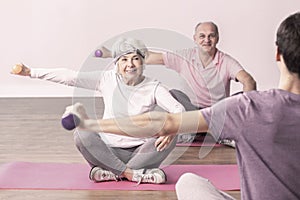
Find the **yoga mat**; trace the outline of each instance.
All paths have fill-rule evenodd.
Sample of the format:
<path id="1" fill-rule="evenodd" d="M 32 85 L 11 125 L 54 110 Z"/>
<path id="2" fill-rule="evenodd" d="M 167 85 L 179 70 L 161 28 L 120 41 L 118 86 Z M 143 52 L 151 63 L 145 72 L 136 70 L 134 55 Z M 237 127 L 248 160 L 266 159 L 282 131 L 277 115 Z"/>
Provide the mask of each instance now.
<path id="1" fill-rule="evenodd" d="M 168 179 L 167 184 L 141 184 L 137 186 L 136 183 L 128 181 L 123 181 L 115 182 L 115 181 L 95 183 L 89 180 L 88 176 L 90 169 L 87 164 L 75 163 L 68 164 L 62 163 L 41 163 L 19 162 L 14 162 L 10 163 L 7 163 L 0 166 L 0 189 L 28 189 L 71 190 L 175 190 L 175 185 L 179 177 L 184 173 L 189 172 L 197 174 L 208 179 L 218 188 L 222 190 L 239 190 L 240 186 L 239 175 L 237 165 L 172 165 L 164 167 L 163 168 L 167 175 Z"/>

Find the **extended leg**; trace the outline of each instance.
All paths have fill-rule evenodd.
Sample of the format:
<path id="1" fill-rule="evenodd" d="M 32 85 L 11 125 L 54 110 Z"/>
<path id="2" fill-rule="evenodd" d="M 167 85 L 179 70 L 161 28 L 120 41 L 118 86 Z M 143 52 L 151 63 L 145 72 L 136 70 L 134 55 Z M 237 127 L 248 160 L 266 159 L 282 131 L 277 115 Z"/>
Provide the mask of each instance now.
<path id="1" fill-rule="evenodd" d="M 234 198 L 224 192 L 218 190 L 214 185 L 213 186 L 209 180 L 194 174 L 190 173 L 186 173 L 181 176 L 176 184 L 176 192 L 178 199 L 179 200 L 234 200 Z"/>

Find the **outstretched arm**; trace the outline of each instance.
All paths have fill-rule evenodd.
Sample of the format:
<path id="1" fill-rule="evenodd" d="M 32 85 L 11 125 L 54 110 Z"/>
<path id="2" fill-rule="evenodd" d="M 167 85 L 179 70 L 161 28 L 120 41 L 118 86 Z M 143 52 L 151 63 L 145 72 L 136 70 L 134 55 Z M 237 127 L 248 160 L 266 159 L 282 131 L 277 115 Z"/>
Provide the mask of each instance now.
<path id="1" fill-rule="evenodd" d="M 22 63 L 20 64 L 16 64 L 12 69 L 10 73 L 12 74 L 24 76 L 31 76 L 31 72 L 30 68 L 29 68 L 23 64 Z"/>
<path id="2" fill-rule="evenodd" d="M 237 73 L 236 78 L 241 84 L 242 82 L 243 87 L 243 91 L 245 92 L 247 91 L 256 90 L 256 82 L 252 76 L 244 70 L 241 70 L 241 71 Z"/>
<path id="3" fill-rule="evenodd" d="M 158 52 L 147 51 L 145 59 L 145 64 L 156 65 L 160 64 L 163 65 L 164 65 L 163 56 L 163 54 Z M 112 53 L 109 49 L 104 46 L 101 46 L 98 50 L 102 51 L 101 52 L 101 56 L 98 57 L 105 58 L 112 58 Z"/>
<path id="4" fill-rule="evenodd" d="M 164 53 L 149 51 L 146 52 L 145 60 L 145 64 L 154 65 L 164 65 L 163 54 Z M 94 52 L 96 57 L 107 58 L 112 58 L 112 54 L 111 50 L 105 47 L 106 46 L 102 46 Z M 101 52 L 98 56 L 98 51 Z"/>
<path id="5" fill-rule="evenodd" d="M 101 46 L 99 50 L 101 51 L 101 56 L 98 57 L 107 58 L 112 58 L 112 54 L 110 50 L 104 46 Z"/>
<path id="6" fill-rule="evenodd" d="M 98 71 L 84 72 L 76 71 L 65 68 L 30 68 L 26 66 L 23 64 L 17 64 L 11 69 L 11 74 L 30 77 L 53 82 L 65 85 L 71 86 L 88 89 L 94 90 L 97 89 L 98 85 L 100 84 L 101 78 L 105 72 L 103 71 Z"/>
<path id="7" fill-rule="evenodd" d="M 145 62 L 146 64 L 159 65 L 159 64 L 164 65 L 163 57 L 163 53 L 148 51 L 146 55 Z"/>
<path id="8" fill-rule="evenodd" d="M 193 111 L 181 113 L 174 113 L 174 114 L 163 112 L 149 112 L 144 114 L 127 117 L 123 118 L 105 119 L 95 120 L 88 117 L 82 104 L 77 103 L 75 105 L 67 107 L 65 113 L 72 113 L 76 115 L 80 118 L 80 123 L 79 128 L 95 132 L 106 132 L 118 135 L 123 135 L 133 137 L 147 137 L 162 136 L 173 135 L 183 133 L 200 132 L 204 132 L 208 130 L 208 126 L 203 116 L 200 111 Z"/>

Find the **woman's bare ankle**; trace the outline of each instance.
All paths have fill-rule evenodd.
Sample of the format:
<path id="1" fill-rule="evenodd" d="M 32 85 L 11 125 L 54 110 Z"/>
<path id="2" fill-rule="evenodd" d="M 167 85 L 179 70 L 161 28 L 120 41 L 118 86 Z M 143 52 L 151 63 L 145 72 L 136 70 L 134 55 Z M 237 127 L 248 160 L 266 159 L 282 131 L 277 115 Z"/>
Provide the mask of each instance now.
<path id="1" fill-rule="evenodd" d="M 130 181 L 131 181 L 133 177 L 133 173 L 132 169 L 128 168 L 126 168 L 126 170 L 121 174 Z"/>

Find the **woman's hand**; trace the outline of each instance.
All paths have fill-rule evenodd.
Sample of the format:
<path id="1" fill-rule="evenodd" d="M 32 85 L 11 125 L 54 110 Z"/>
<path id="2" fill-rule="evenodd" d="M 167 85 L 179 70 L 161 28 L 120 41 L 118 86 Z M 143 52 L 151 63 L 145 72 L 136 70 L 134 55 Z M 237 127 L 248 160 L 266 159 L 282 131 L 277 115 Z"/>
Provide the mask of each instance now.
<path id="1" fill-rule="evenodd" d="M 23 64 L 22 63 L 20 64 L 16 64 L 12 69 L 10 73 L 16 75 L 26 76 L 30 76 L 31 75 L 31 71 L 30 68 L 29 68 Z"/>
<path id="2" fill-rule="evenodd" d="M 155 143 L 155 147 L 157 148 L 157 151 L 162 151 L 167 148 L 170 143 L 172 142 L 175 137 L 175 135 L 170 135 L 168 136 L 161 136 L 157 139 Z"/>

